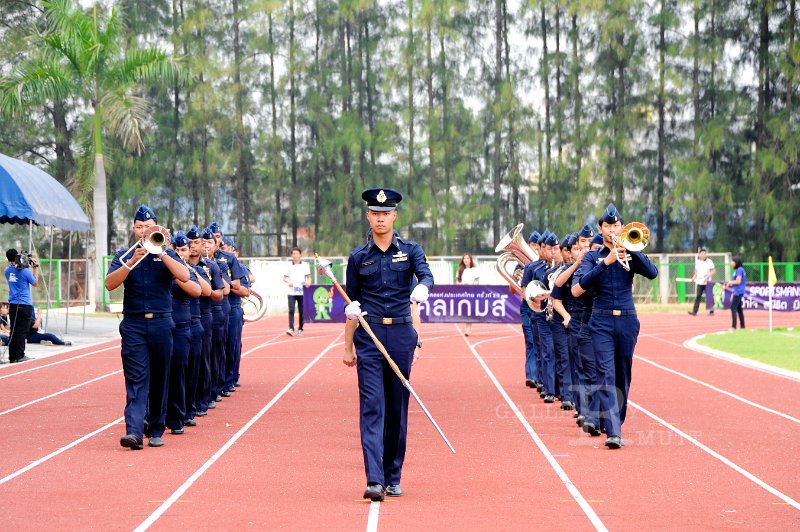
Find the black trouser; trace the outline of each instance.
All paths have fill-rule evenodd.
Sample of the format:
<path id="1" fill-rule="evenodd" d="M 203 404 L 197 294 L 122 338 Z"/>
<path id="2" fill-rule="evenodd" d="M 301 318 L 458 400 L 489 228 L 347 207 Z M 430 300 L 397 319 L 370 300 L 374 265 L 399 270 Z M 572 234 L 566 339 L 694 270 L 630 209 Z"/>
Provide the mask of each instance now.
<path id="1" fill-rule="evenodd" d="M 303 330 L 304 321 L 303 308 L 303 295 L 288 295 L 289 317 L 289 323 L 290 329 L 294 330 L 294 308 L 295 302 L 297 303 L 299 316 L 299 325 L 298 329 Z"/>
<path id="2" fill-rule="evenodd" d="M 732 328 L 736 329 L 737 321 L 737 313 L 739 318 L 740 326 L 743 330 L 745 327 L 745 323 L 744 318 L 743 307 L 742 303 L 743 295 L 733 295 L 731 299 Z"/>
<path id="3" fill-rule="evenodd" d="M 9 304 L 9 323 L 11 327 L 9 342 L 9 361 L 14 362 L 24 357 L 28 331 L 30 330 L 32 322 L 33 306 L 16 304 Z"/>
<path id="4" fill-rule="evenodd" d="M 701 301 L 705 299 L 706 285 L 697 285 L 696 289 L 696 293 L 693 310 L 693 314 L 697 314 Z"/>

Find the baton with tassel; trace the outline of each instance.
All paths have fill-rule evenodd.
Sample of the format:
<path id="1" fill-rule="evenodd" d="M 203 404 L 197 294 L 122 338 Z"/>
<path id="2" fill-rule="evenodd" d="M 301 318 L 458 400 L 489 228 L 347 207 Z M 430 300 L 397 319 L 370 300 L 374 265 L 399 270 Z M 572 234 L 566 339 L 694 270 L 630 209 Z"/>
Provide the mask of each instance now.
<path id="1" fill-rule="evenodd" d="M 363 317 L 359 316 L 359 322 L 372 339 L 393 371 L 400 380 L 404 387 L 409 391 L 451 451 L 455 454 L 455 450 L 439 426 L 421 400 L 409 382 L 389 355 L 384 346 L 376 336 L 369 325 Z M 315 253 L 315 260 L 318 272 L 330 279 L 348 305 L 352 302 L 336 279 L 331 268 L 331 262 L 326 259 L 321 259 Z"/>

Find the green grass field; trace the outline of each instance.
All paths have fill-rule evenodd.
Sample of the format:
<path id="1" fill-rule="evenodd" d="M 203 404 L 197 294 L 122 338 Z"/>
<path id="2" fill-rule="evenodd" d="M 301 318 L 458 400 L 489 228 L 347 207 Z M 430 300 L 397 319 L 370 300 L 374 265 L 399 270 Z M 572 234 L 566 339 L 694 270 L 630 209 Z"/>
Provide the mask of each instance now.
<path id="1" fill-rule="evenodd" d="M 800 329 L 774 328 L 772 334 L 767 329 L 730 331 L 725 333 L 707 335 L 697 343 L 701 345 L 789 370 L 800 372 Z"/>

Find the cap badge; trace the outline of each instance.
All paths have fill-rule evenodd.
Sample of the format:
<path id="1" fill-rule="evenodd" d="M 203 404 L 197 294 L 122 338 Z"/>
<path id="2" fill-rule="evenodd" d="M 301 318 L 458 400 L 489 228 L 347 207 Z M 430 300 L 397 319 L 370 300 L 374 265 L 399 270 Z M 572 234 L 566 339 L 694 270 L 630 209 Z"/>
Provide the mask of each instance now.
<path id="1" fill-rule="evenodd" d="M 383 203 L 385 202 L 387 198 L 385 192 L 382 190 L 380 190 L 380 191 L 376 197 L 377 201 L 381 203 Z"/>

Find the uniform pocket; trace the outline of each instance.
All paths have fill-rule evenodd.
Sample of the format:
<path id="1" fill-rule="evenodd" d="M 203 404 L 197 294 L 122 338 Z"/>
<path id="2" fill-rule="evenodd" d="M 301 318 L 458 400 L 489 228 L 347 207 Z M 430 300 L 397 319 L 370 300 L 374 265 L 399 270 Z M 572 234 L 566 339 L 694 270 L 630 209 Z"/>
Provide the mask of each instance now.
<path id="1" fill-rule="evenodd" d="M 389 264 L 389 269 L 391 273 L 390 277 L 393 282 L 399 283 L 408 282 L 411 270 L 409 261 L 400 261 L 398 262 L 393 262 Z"/>

